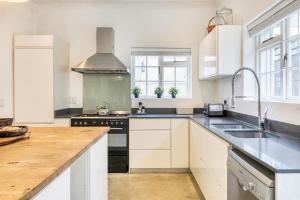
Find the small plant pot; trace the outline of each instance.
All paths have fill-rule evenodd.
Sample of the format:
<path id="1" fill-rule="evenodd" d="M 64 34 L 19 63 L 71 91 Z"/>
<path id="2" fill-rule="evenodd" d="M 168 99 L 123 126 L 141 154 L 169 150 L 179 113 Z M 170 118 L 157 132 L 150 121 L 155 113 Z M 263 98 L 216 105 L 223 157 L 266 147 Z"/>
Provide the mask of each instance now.
<path id="1" fill-rule="evenodd" d="M 162 96 L 162 94 L 157 94 L 157 98 L 161 98 Z"/>
<path id="2" fill-rule="evenodd" d="M 176 98 L 176 95 L 172 94 L 172 96 L 171 94 L 172 98 Z"/>
<path id="3" fill-rule="evenodd" d="M 139 98 L 139 94 L 134 94 L 135 99 L 136 98 Z"/>

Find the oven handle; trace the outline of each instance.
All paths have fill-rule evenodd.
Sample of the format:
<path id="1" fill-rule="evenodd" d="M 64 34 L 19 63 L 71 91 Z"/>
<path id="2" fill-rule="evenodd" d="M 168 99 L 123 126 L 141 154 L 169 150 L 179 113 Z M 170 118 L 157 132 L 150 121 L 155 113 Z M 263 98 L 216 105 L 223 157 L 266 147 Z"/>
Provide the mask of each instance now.
<path id="1" fill-rule="evenodd" d="M 110 128 L 110 130 L 123 130 L 123 128 Z"/>

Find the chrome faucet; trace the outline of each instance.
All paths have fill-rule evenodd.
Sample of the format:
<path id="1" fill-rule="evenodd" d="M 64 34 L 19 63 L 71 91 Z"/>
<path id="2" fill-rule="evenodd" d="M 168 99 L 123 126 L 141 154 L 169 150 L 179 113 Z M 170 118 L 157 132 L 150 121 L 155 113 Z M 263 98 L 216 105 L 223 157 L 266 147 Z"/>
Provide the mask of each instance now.
<path id="1" fill-rule="evenodd" d="M 238 73 L 244 70 L 251 71 L 254 76 L 256 80 L 257 84 L 258 96 L 258 126 L 260 129 L 264 129 L 264 121 L 261 116 L 261 94 L 260 83 L 258 77 L 256 73 L 253 69 L 249 68 L 241 68 L 235 72 L 232 79 L 232 92 L 231 107 L 234 108 L 235 108 L 235 79 Z"/>

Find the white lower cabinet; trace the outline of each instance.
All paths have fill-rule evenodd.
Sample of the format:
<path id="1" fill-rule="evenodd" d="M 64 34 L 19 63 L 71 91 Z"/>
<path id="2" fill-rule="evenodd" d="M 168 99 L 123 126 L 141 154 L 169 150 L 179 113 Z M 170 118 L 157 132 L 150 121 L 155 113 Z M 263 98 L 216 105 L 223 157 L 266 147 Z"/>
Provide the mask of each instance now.
<path id="1" fill-rule="evenodd" d="M 130 153 L 129 160 L 129 165 L 131 169 L 136 168 L 189 168 L 189 150 L 188 146 L 189 136 L 189 128 L 188 119 L 130 119 L 129 144 Z"/>
<path id="2" fill-rule="evenodd" d="M 171 167 L 170 162 L 170 150 L 130 150 L 130 168 L 169 168 Z"/>
<path id="3" fill-rule="evenodd" d="M 206 129 L 192 121 L 190 121 L 190 167 L 191 171 L 197 182 L 206 200 L 227 200 L 227 164 L 228 148 L 229 144 L 222 140 Z"/>

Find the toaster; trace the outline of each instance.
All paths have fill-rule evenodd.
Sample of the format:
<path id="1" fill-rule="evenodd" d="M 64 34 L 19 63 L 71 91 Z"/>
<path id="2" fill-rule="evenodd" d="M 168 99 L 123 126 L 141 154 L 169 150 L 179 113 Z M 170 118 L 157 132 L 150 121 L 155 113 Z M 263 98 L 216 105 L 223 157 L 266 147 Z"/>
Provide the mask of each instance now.
<path id="1" fill-rule="evenodd" d="M 222 104 L 215 104 L 211 103 L 208 103 L 204 104 L 204 114 L 207 116 L 223 116 L 224 114 L 224 105 Z"/>

